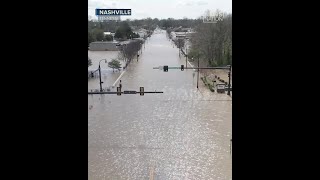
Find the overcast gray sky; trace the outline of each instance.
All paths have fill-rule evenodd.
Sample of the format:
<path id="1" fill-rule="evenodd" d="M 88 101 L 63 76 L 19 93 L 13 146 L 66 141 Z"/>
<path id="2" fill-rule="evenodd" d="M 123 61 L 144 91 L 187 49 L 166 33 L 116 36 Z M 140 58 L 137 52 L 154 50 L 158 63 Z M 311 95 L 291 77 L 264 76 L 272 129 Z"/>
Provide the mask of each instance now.
<path id="1" fill-rule="evenodd" d="M 109 8 L 118 9 L 132 9 L 132 16 L 122 16 L 122 19 L 140 19 L 149 17 L 154 18 L 162 19 L 171 18 L 180 19 L 185 17 L 190 18 L 197 18 L 204 14 L 205 10 L 213 10 L 219 9 L 225 12 L 232 13 L 232 0 L 88 0 L 88 14 L 91 18 L 96 19 L 95 10 L 96 8 L 105 9 Z"/>

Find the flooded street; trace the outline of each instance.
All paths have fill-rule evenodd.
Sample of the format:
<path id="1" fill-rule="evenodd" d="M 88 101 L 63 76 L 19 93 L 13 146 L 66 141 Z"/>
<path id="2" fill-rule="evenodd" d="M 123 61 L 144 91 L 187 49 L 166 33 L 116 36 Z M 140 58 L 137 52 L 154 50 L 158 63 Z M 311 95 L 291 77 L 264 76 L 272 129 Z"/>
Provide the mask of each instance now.
<path id="1" fill-rule="evenodd" d="M 101 180 L 106 179 L 110 180 L 121 179 L 150 180 L 197 179 L 227 180 L 232 179 L 230 144 L 232 128 L 232 98 L 225 94 L 212 93 L 199 79 L 199 91 L 196 87 L 197 76 L 193 76 L 193 70 L 169 69 L 169 73 L 152 68 L 165 65 L 180 67 L 181 64 L 185 64 L 185 58 L 179 59 L 178 49 L 167 39 L 165 31 L 156 29 L 151 37 L 147 41 L 138 62 L 135 58 L 124 72 L 112 72 L 105 63 L 101 61 L 103 88 L 108 87 L 115 83 L 121 73 L 123 73 L 121 78 L 123 90 L 134 90 L 139 91 L 139 87 L 144 87 L 144 91 L 163 91 L 163 94 L 145 94 L 144 96 L 123 94 L 119 96 L 115 95 L 88 95 L 88 180 Z M 92 59 L 93 65 L 88 69 L 97 69 L 99 60 L 106 58 L 108 63 L 113 57 L 117 57 L 117 52 L 95 51 L 89 51 L 88 56 Z M 99 88 L 99 78 L 88 79 L 88 90 Z M 116 92 L 116 87 L 110 90 Z"/>

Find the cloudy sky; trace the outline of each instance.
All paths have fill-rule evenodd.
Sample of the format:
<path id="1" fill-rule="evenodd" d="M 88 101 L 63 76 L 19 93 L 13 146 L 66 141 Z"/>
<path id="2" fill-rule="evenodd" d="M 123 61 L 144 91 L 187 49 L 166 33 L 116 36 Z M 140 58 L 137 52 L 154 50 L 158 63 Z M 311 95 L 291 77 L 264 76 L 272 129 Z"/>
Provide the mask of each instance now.
<path id="1" fill-rule="evenodd" d="M 186 17 L 189 18 L 197 18 L 204 14 L 205 10 L 214 10 L 219 9 L 225 12 L 232 13 L 232 0 L 88 0 L 88 14 L 92 19 L 96 19 L 95 10 L 96 8 L 105 9 L 109 8 L 118 9 L 132 9 L 132 16 L 122 16 L 123 19 L 140 19 L 149 17 L 153 18 L 164 19 L 169 18 L 173 18 L 177 19 Z"/>

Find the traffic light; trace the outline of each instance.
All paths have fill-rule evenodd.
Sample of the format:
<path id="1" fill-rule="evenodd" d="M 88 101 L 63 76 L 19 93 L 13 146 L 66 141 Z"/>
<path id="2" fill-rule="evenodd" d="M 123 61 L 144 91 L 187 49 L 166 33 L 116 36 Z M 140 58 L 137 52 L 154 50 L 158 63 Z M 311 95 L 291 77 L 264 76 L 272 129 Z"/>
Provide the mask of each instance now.
<path id="1" fill-rule="evenodd" d="M 119 87 L 117 87 L 117 95 L 120 96 L 121 96 L 121 88 Z"/>
<path id="2" fill-rule="evenodd" d="M 181 65 L 181 71 L 184 71 L 184 65 Z"/>
<path id="3" fill-rule="evenodd" d="M 163 68 L 164 72 L 168 72 L 168 66 L 164 66 Z"/>
<path id="4" fill-rule="evenodd" d="M 230 77 L 230 72 L 228 72 L 228 77 Z"/>
<path id="5" fill-rule="evenodd" d="M 144 87 L 140 87 L 140 96 L 144 96 Z"/>

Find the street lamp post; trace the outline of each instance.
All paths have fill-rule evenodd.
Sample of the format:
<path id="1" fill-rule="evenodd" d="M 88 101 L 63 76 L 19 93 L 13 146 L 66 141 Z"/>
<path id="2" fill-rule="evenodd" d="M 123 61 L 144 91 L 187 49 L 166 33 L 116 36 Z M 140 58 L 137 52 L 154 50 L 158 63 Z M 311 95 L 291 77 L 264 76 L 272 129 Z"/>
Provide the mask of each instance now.
<path id="1" fill-rule="evenodd" d="M 185 43 L 185 46 L 186 46 L 186 68 L 187 68 L 187 56 L 188 56 L 187 49 L 188 49 L 187 44 Z M 186 38 L 186 40 L 189 38 Z M 186 42 L 186 41 L 185 41 Z"/>
<path id="2" fill-rule="evenodd" d="M 186 53 L 186 69 L 187 67 L 187 56 L 188 56 L 187 52 L 188 46 L 187 48 L 187 43 L 186 43 L 188 39 L 187 37 L 187 33 L 185 33 L 185 39 Z"/>
<path id="3" fill-rule="evenodd" d="M 104 60 L 106 64 L 107 62 L 107 60 L 105 59 L 103 59 L 99 61 L 99 72 L 100 86 L 100 92 L 102 92 L 102 84 L 103 82 L 101 80 L 101 71 L 100 62 Z"/>
<path id="4" fill-rule="evenodd" d="M 142 55 L 142 43 L 140 41 L 140 45 L 141 53 Z"/>

